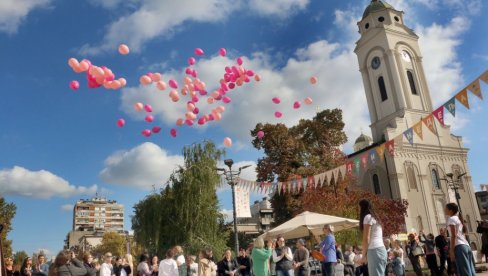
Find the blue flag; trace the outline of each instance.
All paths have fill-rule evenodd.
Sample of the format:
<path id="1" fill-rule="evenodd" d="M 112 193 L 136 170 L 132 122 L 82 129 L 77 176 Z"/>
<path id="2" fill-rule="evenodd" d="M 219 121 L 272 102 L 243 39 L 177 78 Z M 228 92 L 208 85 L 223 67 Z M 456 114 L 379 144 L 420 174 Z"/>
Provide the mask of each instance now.
<path id="1" fill-rule="evenodd" d="M 455 103 L 455 99 L 454 97 L 449 100 L 449 101 L 444 104 L 444 106 L 455 118 L 456 108 Z"/>
<path id="2" fill-rule="evenodd" d="M 376 150 L 372 150 L 371 152 L 370 150 L 369 157 L 371 164 L 376 164 L 378 156 L 377 157 L 377 153 Z"/>
<path id="3" fill-rule="evenodd" d="M 413 145 L 413 128 L 411 128 L 407 129 L 404 133 L 404 135 L 407 139 L 410 144 Z"/>

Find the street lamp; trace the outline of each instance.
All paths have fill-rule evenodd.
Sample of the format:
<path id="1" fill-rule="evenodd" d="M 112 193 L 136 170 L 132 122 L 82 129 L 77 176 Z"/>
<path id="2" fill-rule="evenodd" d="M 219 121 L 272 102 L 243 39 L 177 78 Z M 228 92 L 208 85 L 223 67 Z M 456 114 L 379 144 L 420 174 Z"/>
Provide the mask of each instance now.
<path id="1" fill-rule="evenodd" d="M 217 168 L 217 171 L 220 172 L 220 175 L 224 176 L 227 182 L 231 187 L 232 191 L 233 216 L 233 223 L 235 243 L 235 253 L 238 254 L 239 250 L 239 243 L 238 239 L 236 211 L 235 194 L 235 185 L 237 184 L 234 180 L 235 177 L 239 177 L 241 173 L 241 171 L 247 168 L 251 167 L 251 165 L 247 165 L 239 167 L 240 168 L 236 171 L 232 171 L 232 166 L 235 162 L 231 159 L 227 159 L 223 161 L 225 162 L 224 163 L 228 168 L 229 169 L 223 168 Z"/>
<path id="2" fill-rule="evenodd" d="M 460 183 L 461 177 L 462 177 L 467 174 L 465 173 L 459 174 L 455 179 L 453 173 L 447 173 L 446 175 L 447 179 L 440 179 L 446 181 L 448 185 L 448 188 L 451 188 L 455 193 L 456 201 L 459 208 L 459 213 L 462 214 L 461 207 L 459 200 L 461 199 L 460 195 L 458 191 L 460 187 Z"/>

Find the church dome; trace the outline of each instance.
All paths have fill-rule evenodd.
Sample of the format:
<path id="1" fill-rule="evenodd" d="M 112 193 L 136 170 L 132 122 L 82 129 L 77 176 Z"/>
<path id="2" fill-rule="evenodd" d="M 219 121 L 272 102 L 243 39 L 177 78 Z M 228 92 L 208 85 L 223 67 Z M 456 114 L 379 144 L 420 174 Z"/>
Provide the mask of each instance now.
<path id="1" fill-rule="evenodd" d="M 356 152 L 368 147 L 372 144 L 373 141 L 371 137 L 361 133 L 361 134 L 356 140 L 354 145 L 353 146 L 354 151 Z"/>
<path id="2" fill-rule="evenodd" d="M 380 0 L 372 0 L 370 4 L 365 10 L 363 14 L 363 19 L 369 15 L 371 13 L 379 11 L 386 9 L 393 9 L 393 7 L 389 4 L 384 1 Z"/>

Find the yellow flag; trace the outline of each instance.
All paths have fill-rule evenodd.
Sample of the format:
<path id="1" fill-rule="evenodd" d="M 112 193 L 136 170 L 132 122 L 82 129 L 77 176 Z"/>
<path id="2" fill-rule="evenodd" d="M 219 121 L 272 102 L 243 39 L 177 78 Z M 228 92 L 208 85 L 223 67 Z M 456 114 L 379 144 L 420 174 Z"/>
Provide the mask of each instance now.
<path id="1" fill-rule="evenodd" d="M 480 85 L 479 79 L 477 79 L 470 84 L 469 84 L 467 88 L 475 95 L 481 99 L 483 99 L 483 98 Z"/>
<path id="2" fill-rule="evenodd" d="M 419 122 L 413 126 L 413 128 L 414 132 L 418 135 L 421 140 L 423 140 L 423 130 L 422 123 L 421 121 Z"/>
<path id="3" fill-rule="evenodd" d="M 466 88 L 465 90 L 464 88 L 462 91 L 455 95 L 455 98 L 461 103 L 468 109 L 470 108 L 469 105 L 468 97 Z"/>
<path id="4" fill-rule="evenodd" d="M 437 134 L 435 127 L 434 117 L 431 113 L 430 115 L 423 119 L 422 118 L 423 123 L 427 126 L 432 133 Z"/>
<path id="5" fill-rule="evenodd" d="M 378 146 L 376 150 L 377 150 L 378 156 L 382 159 L 384 158 L 385 146 L 385 144 L 382 144 Z"/>

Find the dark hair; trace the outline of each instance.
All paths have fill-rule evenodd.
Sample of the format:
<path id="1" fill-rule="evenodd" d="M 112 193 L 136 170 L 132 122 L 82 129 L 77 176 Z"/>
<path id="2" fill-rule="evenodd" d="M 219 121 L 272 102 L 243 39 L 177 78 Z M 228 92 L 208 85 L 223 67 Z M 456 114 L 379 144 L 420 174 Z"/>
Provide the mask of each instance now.
<path id="1" fill-rule="evenodd" d="M 213 259 L 212 252 L 212 250 L 210 249 L 204 248 L 206 249 L 202 249 L 201 252 L 200 252 L 203 257 L 204 258 L 209 260 Z"/>
<path id="2" fill-rule="evenodd" d="M 115 262 L 116 262 L 122 259 L 122 257 L 118 256 L 115 258 Z"/>
<path id="3" fill-rule="evenodd" d="M 279 235 L 276 240 L 275 247 L 275 248 L 279 248 L 280 247 L 279 244 L 279 240 L 283 238 L 283 239 L 285 238 L 281 235 Z"/>
<path id="4" fill-rule="evenodd" d="M 25 268 L 26 270 L 27 265 L 27 261 L 32 258 L 28 257 L 27 257 L 23 260 L 22 265 L 20 270 L 21 274 L 24 273 Z"/>
<path id="5" fill-rule="evenodd" d="M 455 203 L 449 203 L 447 204 L 446 205 L 446 209 L 452 212 L 454 216 L 455 215 L 458 214 L 458 216 L 461 222 L 462 226 L 462 230 L 463 234 L 466 234 L 467 232 L 467 228 L 465 225 L 464 219 L 461 213 L 459 213 L 459 206 Z"/>
<path id="6" fill-rule="evenodd" d="M 378 218 L 374 212 L 372 203 L 368 200 L 367 199 L 363 199 L 359 201 L 360 210 L 359 223 L 359 227 L 361 231 L 363 231 L 364 225 L 364 218 L 368 215 L 370 215 L 378 221 Z"/>
<path id="7" fill-rule="evenodd" d="M 173 249 L 168 249 L 170 250 L 167 250 L 166 254 L 166 258 L 173 258 L 175 255 L 175 253 Z"/>
<path id="8" fill-rule="evenodd" d="M 68 263 L 70 259 L 70 252 L 66 250 L 62 250 L 64 251 L 60 251 L 56 257 L 53 264 L 52 264 L 49 272 L 49 276 L 57 276 L 58 268 Z"/>
<path id="9" fill-rule="evenodd" d="M 153 260 L 155 257 L 159 259 L 157 255 L 153 255 L 151 258 L 150 264 L 152 265 Z"/>
<path id="10" fill-rule="evenodd" d="M 148 254 L 144 254 L 146 253 L 142 254 L 141 255 L 139 259 L 139 262 L 147 262 L 149 258 Z"/>
<path id="11" fill-rule="evenodd" d="M 83 256 L 83 261 L 86 263 L 88 263 L 90 255 L 91 256 L 92 256 L 89 252 L 85 252 Z"/>

